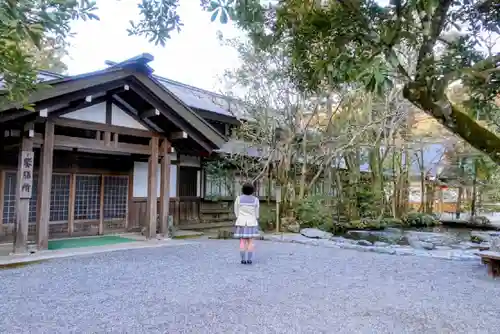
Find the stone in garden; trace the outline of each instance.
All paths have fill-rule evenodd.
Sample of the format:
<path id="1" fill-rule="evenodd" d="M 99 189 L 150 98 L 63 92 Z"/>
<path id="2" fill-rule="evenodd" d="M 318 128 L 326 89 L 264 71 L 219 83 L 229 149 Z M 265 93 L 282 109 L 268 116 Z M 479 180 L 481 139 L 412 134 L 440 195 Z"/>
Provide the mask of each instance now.
<path id="1" fill-rule="evenodd" d="M 422 241 L 417 238 L 413 237 L 412 238 L 408 238 L 408 243 L 409 241 L 410 246 L 416 249 L 420 249 L 431 250 L 435 249 L 436 245 L 430 242 Z"/>
<path id="2" fill-rule="evenodd" d="M 309 238 L 322 239 L 329 239 L 332 237 L 332 233 L 327 232 L 314 228 L 305 228 L 301 230 L 300 229 L 300 234 L 304 236 Z"/>
<path id="3" fill-rule="evenodd" d="M 300 224 L 297 222 L 292 222 L 287 226 L 287 230 L 290 232 L 295 233 L 299 233 L 300 231 Z"/>
<path id="4" fill-rule="evenodd" d="M 378 241 L 377 240 L 374 244 L 374 246 L 379 247 L 386 247 L 390 245 L 389 243 Z"/>
<path id="5" fill-rule="evenodd" d="M 397 243 L 401 241 L 404 237 L 401 231 L 397 229 L 393 229 L 389 230 L 385 230 L 380 231 L 358 230 L 352 230 L 347 232 L 347 235 L 355 239 L 368 239 L 373 240 L 393 243 Z"/>
<path id="6" fill-rule="evenodd" d="M 496 252 L 500 252 L 500 237 L 492 237 L 490 243 L 490 251 Z"/>
<path id="7" fill-rule="evenodd" d="M 356 243 L 359 245 L 364 246 L 372 246 L 372 243 L 370 241 L 364 240 L 360 240 Z"/>
<path id="8" fill-rule="evenodd" d="M 407 236 L 408 240 L 413 239 L 426 243 L 430 243 L 435 245 L 444 246 L 449 246 L 455 244 L 459 242 L 459 240 L 451 235 L 447 234 L 430 232 L 426 232 L 408 231 Z"/>

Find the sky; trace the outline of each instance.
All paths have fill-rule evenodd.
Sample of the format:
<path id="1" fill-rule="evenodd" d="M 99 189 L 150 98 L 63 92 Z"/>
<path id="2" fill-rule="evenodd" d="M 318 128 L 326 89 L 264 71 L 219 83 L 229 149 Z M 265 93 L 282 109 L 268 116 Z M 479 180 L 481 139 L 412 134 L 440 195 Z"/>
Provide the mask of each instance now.
<path id="1" fill-rule="evenodd" d="M 151 64 L 157 75 L 165 77 L 201 88 L 218 92 L 222 89 L 221 80 L 224 70 L 237 67 L 239 63 L 236 51 L 229 47 L 222 47 L 217 37 L 217 31 L 221 31 L 228 38 L 242 36 L 241 32 L 235 27 L 230 24 L 221 25 L 218 21 L 210 22 L 210 13 L 204 12 L 201 8 L 198 0 L 189 0 L 180 1 L 179 13 L 184 26 L 180 33 L 173 32 L 165 47 L 156 46 L 142 37 L 128 36 L 126 29 L 129 25 L 129 20 L 138 17 L 139 10 L 135 0 L 98 0 L 97 4 L 100 9 L 95 13 L 100 17 L 100 21 L 77 21 L 72 23 L 72 31 L 76 34 L 71 40 L 71 45 L 68 50 L 69 54 L 64 60 L 68 67 L 68 74 L 77 74 L 102 69 L 107 66 L 103 63 L 107 60 L 119 62 L 143 53 L 151 53 L 155 59 Z"/>

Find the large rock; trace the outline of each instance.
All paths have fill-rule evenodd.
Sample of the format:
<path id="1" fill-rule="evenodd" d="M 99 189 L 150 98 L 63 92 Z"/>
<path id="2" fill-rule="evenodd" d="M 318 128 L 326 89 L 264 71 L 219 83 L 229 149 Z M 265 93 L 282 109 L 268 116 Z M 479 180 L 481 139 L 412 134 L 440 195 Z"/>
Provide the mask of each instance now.
<path id="1" fill-rule="evenodd" d="M 299 233 L 300 231 L 300 224 L 297 222 L 293 222 L 286 226 L 287 231 L 294 233 Z"/>
<path id="2" fill-rule="evenodd" d="M 404 236 L 401 230 L 397 229 L 388 229 L 380 231 L 360 230 L 351 230 L 346 233 L 347 236 L 354 239 L 358 239 L 367 240 L 371 242 L 376 242 L 378 241 L 392 243 L 404 243 Z"/>
<path id="3" fill-rule="evenodd" d="M 432 250 L 436 248 L 436 245 L 430 242 L 422 241 L 419 240 L 415 238 L 408 238 L 408 243 L 409 241 L 410 246 L 416 249 Z"/>
<path id="4" fill-rule="evenodd" d="M 500 252 L 500 237 L 494 236 L 496 237 L 492 237 L 490 243 L 490 249 L 488 250 L 495 252 Z"/>
<path id="5" fill-rule="evenodd" d="M 453 235 L 441 233 L 428 232 L 408 231 L 406 234 L 408 240 L 417 240 L 421 242 L 434 244 L 436 246 L 449 246 L 458 243 L 460 240 L 453 236 Z"/>
<path id="6" fill-rule="evenodd" d="M 304 236 L 309 238 L 320 239 L 329 239 L 332 237 L 332 233 L 327 232 L 314 228 L 305 228 L 301 230 L 300 229 L 300 234 Z"/>
<path id="7" fill-rule="evenodd" d="M 356 243 L 359 245 L 364 246 L 370 246 L 374 245 L 369 241 L 365 240 L 360 240 Z"/>

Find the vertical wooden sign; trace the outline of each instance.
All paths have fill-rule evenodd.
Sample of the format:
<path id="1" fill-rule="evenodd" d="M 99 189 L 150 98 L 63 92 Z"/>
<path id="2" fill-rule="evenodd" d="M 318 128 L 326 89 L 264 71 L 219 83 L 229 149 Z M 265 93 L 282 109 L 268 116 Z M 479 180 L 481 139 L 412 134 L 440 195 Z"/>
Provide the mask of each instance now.
<path id="1" fill-rule="evenodd" d="M 34 151 L 22 151 L 21 179 L 21 181 L 19 185 L 20 189 L 20 199 L 30 199 L 32 195 L 33 177 L 34 155 Z"/>

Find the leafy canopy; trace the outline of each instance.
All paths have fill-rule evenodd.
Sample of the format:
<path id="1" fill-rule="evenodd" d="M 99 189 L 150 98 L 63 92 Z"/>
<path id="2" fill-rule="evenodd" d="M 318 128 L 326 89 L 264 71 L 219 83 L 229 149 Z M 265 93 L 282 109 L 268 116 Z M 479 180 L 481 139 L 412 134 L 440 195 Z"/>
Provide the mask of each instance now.
<path id="1" fill-rule="evenodd" d="M 291 59 L 287 73 L 300 90 L 317 91 L 325 87 L 349 84 L 380 93 L 392 85 L 403 85 L 405 98 L 434 117 L 453 132 L 500 164 L 500 137 L 477 123 L 473 118 L 480 110 L 483 115 L 496 115 L 498 111 L 491 99 L 500 94 L 500 53 L 481 50 L 483 35 L 500 33 L 500 7 L 497 0 L 390 0 L 388 4 L 372 0 L 283 0 L 279 1 L 249 0 L 200 0 L 201 7 L 210 12 L 210 18 L 225 23 L 231 20 L 246 31 L 260 49 L 280 43 Z M 70 21 L 77 19 L 97 19 L 95 0 L 0 0 L 0 71 L 3 75 L 9 99 L 20 100 L 33 89 L 36 72 L 32 62 L 33 52 L 21 45 L 26 39 L 38 47 L 48 38 L 53 38 L 60 43 L 65 43 L 70 35 Z M 143 36 L 156 44 L 164 45 L 173 32 L 182 29 L 182 22 L 178 10 L 181 0 L 139 0 L 139 20 L 130 24 L 129 34 Z M 457 80 L 469 90 L 468 99 L 459 105 L 452 103 L 447 96 L 448 85 Z"/>

